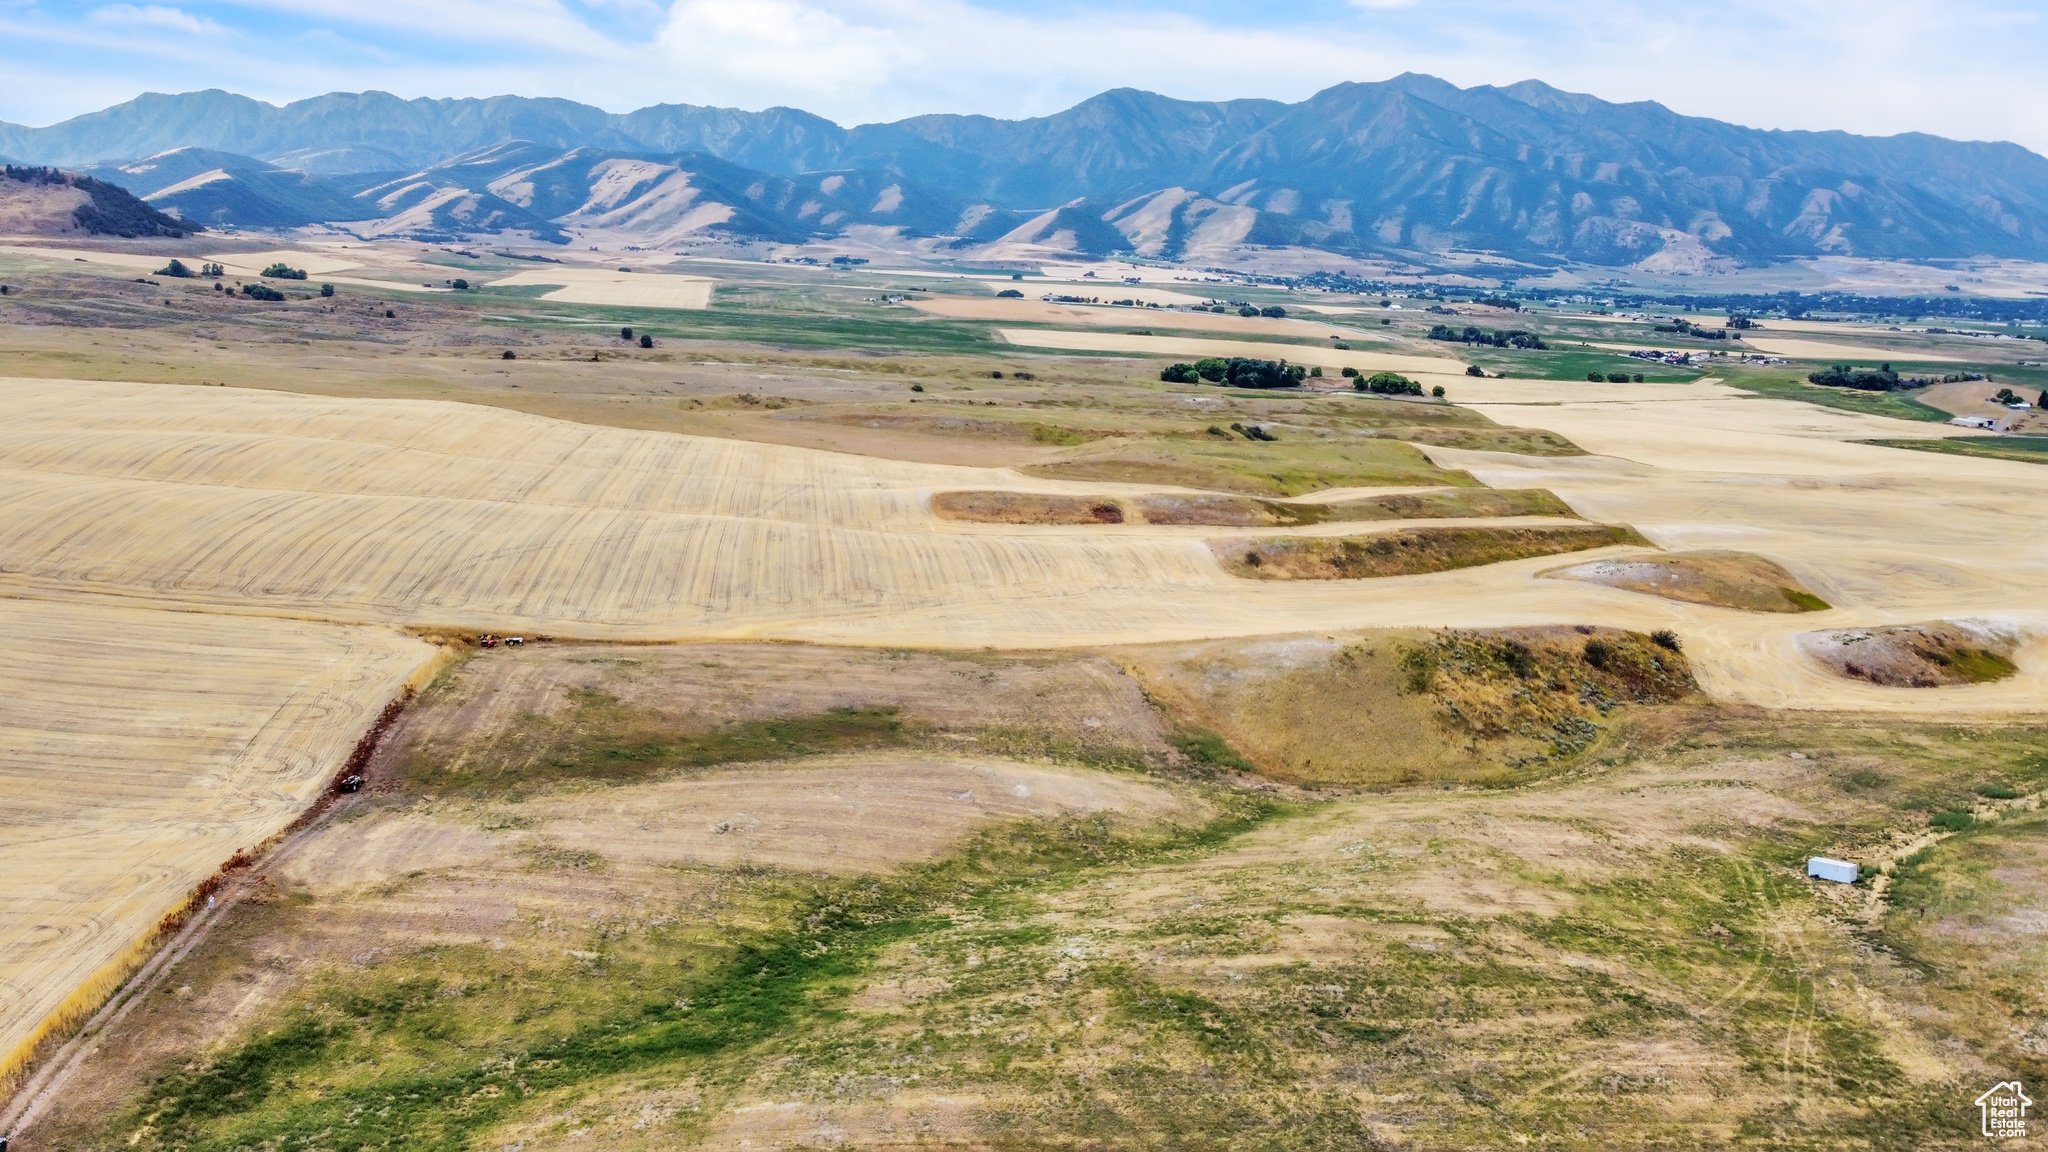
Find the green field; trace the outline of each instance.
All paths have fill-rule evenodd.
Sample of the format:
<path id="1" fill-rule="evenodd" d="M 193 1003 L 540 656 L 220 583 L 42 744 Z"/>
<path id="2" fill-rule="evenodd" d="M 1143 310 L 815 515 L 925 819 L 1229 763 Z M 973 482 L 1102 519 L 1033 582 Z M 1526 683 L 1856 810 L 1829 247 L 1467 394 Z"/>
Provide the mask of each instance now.
<path id="1" fill-rule="evenodd" d="M 1979 436 L 1931 440 L 1876 440 L 1868 442 L 1883 446 L 1946 454 L 2016 461 L 2048 465 L 2048 437 L 2026 436 L 1995 437 Z"/>
<path id="2" fill-rule="evenodd" d="M 1731 372 L 1723 381 L 1729 385 L 1760 396 L 1800 401 L 1830 408 L 1921 422 L 1945 422 L 1951 418 L 1950 413 L 1921 402 L 1914 393 L 1904 392 L 1885 393 L 1826 387 L 1757 373 Z"/>

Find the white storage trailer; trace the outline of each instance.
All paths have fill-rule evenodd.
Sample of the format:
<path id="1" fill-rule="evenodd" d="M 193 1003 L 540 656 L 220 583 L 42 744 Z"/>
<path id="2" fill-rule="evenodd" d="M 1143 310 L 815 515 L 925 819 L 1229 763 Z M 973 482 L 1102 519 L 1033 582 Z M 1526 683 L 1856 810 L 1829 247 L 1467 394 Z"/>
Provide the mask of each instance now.
<path id="1" fill-rule="evenodd" d="M 1850 862 L 1821 857 L 1813 857 L 1808 860 L 1807 875 L 1811 878 L 1818 878 L 1836 882 L 1852 884 L 1857 881 L 1859 873 L 1858 865 Z"/>

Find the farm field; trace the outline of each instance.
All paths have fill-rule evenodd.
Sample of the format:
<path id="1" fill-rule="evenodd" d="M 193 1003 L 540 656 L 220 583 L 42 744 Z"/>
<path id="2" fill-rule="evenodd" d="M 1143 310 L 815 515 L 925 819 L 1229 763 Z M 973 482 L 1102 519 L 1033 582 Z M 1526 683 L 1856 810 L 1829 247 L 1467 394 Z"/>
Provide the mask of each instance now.
<path id="1" fill-rule="evenodd" d="M 2020 943 L 2040 890 L 1987 879 L 2031 862 L 2044 774 L 2037 727 L 1954 728 L 1886 719 L 1728 712 L 1689 696 L 1684 684 L 1596 718 L 1591 772 L 1519 767 L 1515 789 L 1354 794 L 1235 787 L 1225 756 L 1295 779 L 1336 780 L 1380 761 L 1321 761 L 1327 749 L 1393 749 L 1414 784 L 1502 770 L 1527 741 L 1438 723 L 1447 701 L 1503 700 L 1518 677 L 1503 666 L 1407 692 L 1399 652 L 1422 634 L 1363 633 L 1034 655 L 922 653 L 783 645 L 545 646 L 477 654 L 426 692 L 371 767 L 372 790 L 250 882 L 232 920 L 142 1004 L 38 1129 L 50 1146 L 223 1148 L 299 1141 L 331 1129 L 364 1146 L 428 1131 L 487 1146 L 590 1139 L 612 1148 L 893 1147 L 906 1129 L 953 1146 L 1002 1140 L 1137 1148 L 1163 1130 L 1188 1147 L 1352 1148 L 1493 1146 L 1536 1124 L 1671 1138 L 1764 1129 L 1777 1147 L 1963 1147 L 1975 1133 L 1951 1097 L 1999 1069 L 2035 1070 L 2023 1036 L 1973 1025 L 2035 1001 L 2043 960 Z M 1895 862 L 1900 902 L 1855 889 L 1818 891 L 1788 875 L 1807 850 Z M 820 734 L 833 709 L 887 714 L 895 725 L 835 747 Z M 750 761 L 744 743 L 777 724 L 788 740 L 773 762 Z M 1462 640 L 1461 658 L 1514 652 L 1500 636 Z M 1923 833 L 1929 808 L 1961 816 L 1965 830 Z M 1927 964 L 1970 973 L 1963 984 L 1918 978 Z M 1549 662 L 1555 640 L 1520 634 Z M 665 749 L 626 763 L 612 749 Z"/>
<path id="2" fill-rule="evenodd" d="M 0 599 L 0 641 L 9 653 L 0 690 L 0 870 L 9 880 L 0 893 L 0 1075 L 17 1071 L 44 1030 L 89 1011 L 117 982 L 132 950 L 229 856 L 259 844 L 300 814 L 327 783 L 334 768 L 395 692 L 433 661 L 434 647 L 390 631 L 261 618 L 151 612 L 106 605 Z"/>
<path id="3" fill-rule="evenodd" d="M 1337 351 L 1328 325 L 1224 316 L 1214 338 L 1105 331 L 1168 317 L 962 296 L 940 272 L 694 261 L 711 279 L 606 270 L 666 257 L 612 253 L 561 266 L 423 244 L 275 249 L 223 255 L 364 275 L 270 305 L 149 274 L 161 252 L 0 253 L 0 630 L 15 657 L 0 714 L 0 856 L 72 884 L 0 901 L 0 1019 L 55 1088 L 0 1108 L 18 1149 L 342 1147 L 1047 1147 L 1469 1148 L 1559 1132 L 1558 1147 L 1607 1147 L 1606 1133 L 1809 1147 L 1961 1147 L 1979 1079 L 2039 1073 L 2041 728 L 2048 653 L 2033 463 L 1962 455 L 1978 443 L 1914 398 L 1816 389 L 1797 366 L 1713 365 L 1695 382 L 1590 383 L 1567 372 L 1624 323 L 1458 305 L 1456 323 L 1541 330 L 1555 351 L 1466 348 L 1425 338 L 1435 314 L 1358 299 L 1372 342 Z M 181 950 L 124 991 L 123 1014 L 53 1061 L 56 1043 L 161 943 L 163 918 L 245 847 Z M 1217 353 L 1323 365 L 1322 387 L 1264 392 L 1161 381 L 1165 365 Z M 407 683 L 422 685 L 368 761 L 369 785 L 281 841 Z M 1447 400 L 1349 391 L 1340 365 L 1444 383 Z M 1816 888 L 1798 870 L 1816 852 L 1871 865 L 1858 887 Z M 1221 284 L 1214 290 L 1307 312 L 1297 293 Z M 378 275 L 475 289 L 383 293 Z M 1933 356 L 1949 344 L 1906 331 L 1883 339 Z M 1961 360 L 2017 388 L 2029 368 Z M 1509 378 L 1464 376 L 1465 352 Z"/>

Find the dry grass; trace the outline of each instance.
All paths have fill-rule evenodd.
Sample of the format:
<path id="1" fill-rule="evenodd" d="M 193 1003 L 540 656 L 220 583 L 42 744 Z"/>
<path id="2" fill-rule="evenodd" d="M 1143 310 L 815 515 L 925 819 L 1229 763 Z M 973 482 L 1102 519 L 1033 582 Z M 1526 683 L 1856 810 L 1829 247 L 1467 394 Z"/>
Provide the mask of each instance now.
<path id="1" fill-rule="evenodd" d="M 1195 724 L 1215 730 L 1266 773 L 1303 784 L 1381 787 L 1408 784 L 1501 784 L 1568 767 L 1604 739 L 1616 708 L 1677 701 L 1696 689 L 1684 657 L 1637 634 L 1587 628 L 1476 633 L 1405 632 L 1156 646 L 1121 650 L 1118 655 L 1152 695 Z"/>
<path id="2" fill-rule="evenodd" d="M 1261 580 L 1330 580 L 1386 577 L 1448 571 L 1540 556 L 1627 544 L 1648 544 L 1632 528 L 1605 525 L 1556 527 L 1428 527 L 1387 532 L 1368 536 L 1333 538 L 1296 537 L 1213 541 L 1209 547 L 1232 575 Z"/>
<path id="3" fill-rule="evenodd" d="M 1544 572 L 1547 577 L 1580 580 L 1686 602 L 1761 612 L 1792 613 L 1828 610 L 1830 606 L 1777 563 L 1755 554 L 1713 551 L 1703 551 L 1600 561 Z"/>
<path id="4" fill-rule="evenodd" d="M 1371 497 L 1302 503 L 1219 495 L 1152 494 L 1133 497 L 1083 497 L 1014 492 L 950 492 L 934 494 L 933 509 L 941 518 L 990 523 L 1035 524 L 1137 523 L 1180 526 L 1245 527 L 1286 527 L 1333 522 L 1527 516 L 1574 517 L 1571 509 L 1551 493 L 1539 490 L 1501 491 L 1482 489 L 1454 489 L 1437 492 L 1383 494 Z"/>

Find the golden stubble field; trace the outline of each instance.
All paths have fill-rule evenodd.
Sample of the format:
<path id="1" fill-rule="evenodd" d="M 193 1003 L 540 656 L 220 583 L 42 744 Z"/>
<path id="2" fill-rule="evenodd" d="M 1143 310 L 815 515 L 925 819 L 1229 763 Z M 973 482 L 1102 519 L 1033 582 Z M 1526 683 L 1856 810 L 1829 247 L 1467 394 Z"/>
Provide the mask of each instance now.
<path id="1" fill-rule="evenodd" d="M 1554 564 L 1541 559 L 1367 583 L 1241 581 L 1220 569 L 1205 545 L 1230 531 L 1165 525 L 991 525 L 938 520 L 928 509 L 932 492 L 955 489 L 1096 493 L 1133 486 L 1050 482 L 1007 471 L 918 464 L 767 445 L 600 428 L 433 401 L 366 402 L 240 390 L 15 380 L 0 387 L 3 587 L 43 597 L 91 592 L 137 604 L 284 613 L 328 620 L 620 640 L 783 638 L 859 644 L 1023 648 L 1381 627 L 1600 623 L 1680 632 L 1707 689 L 1721 697 L 1774 706 L 1998 712 L 2034 706 L 2044 668 L 2038 644 L 2021 650 L 2019 677 L 1934 697 L 1841 682 L 1797 655 L 1792 638 L 1806 629 L 1991 616 L 2032 632 L 2041 621 L 2029 467 L 1907 452 L 1856 443 L 1897 430 L 1892 421 L 1675 385 L 1652 400 L 1521 404 L 1475 401 L 1500 423 L 1559 430 L 1595 454 L 1539 459 L 1431 447 L 1432 456 L 1500 487 L 1553 489 L 1591 519 L 1633 525 L 1662 547 L 1751 550 L 1781 563 L 1836 608 L 1796 619 L 1721 609 L 1536 577 Z"/>
<path id="2" fill-rule="evenodd" d="M 434 660 L 434 647 L 390 630 L 248 616 L 148 611 L 105 604 L 0 600 L 0 814 L 0 1070 L 3 1075 L 19 1063 L 43 1032 L 88 1012 L 120 981 L 133 948 L 228 856 L 263 842 L 305 809 L 387 701 Z"/>

